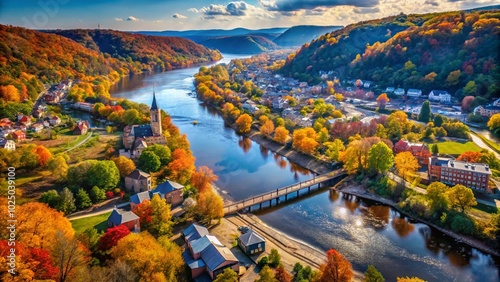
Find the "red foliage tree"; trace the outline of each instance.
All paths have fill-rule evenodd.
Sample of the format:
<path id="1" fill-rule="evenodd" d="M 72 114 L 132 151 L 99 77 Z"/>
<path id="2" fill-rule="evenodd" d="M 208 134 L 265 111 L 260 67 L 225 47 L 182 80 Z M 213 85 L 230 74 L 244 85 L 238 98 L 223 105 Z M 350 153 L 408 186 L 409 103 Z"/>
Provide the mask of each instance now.
<path id="1" fill-rule="evenodd" d="M 118 225 L 120 226 L 113 227 L 108 229 L 99 240 L 99 249 L 104 251 L 108 250 L 117 245 L 118 241 L 122 238 L 130 234 L 130 231 L 126 226 L 122 225 Z"/>
<path id="2" fill-rule="evenodd" d="M 481 153 L 479 152 L 472 152 L 468 151 L 461 154 L 457 159 L 459 161 L 469 162 L 474 163 L 479 163 L 481 160 Z"/>
<path id="3" fill-rule="evenodd" d="M 474 96 L 465 96 L 462 101 L 461 108 L 463 112 L 469 112 L 471 109 L 471 105 L 475 98 Z"/>
<path id="4" fill-rule="evenodd" d="M 149 200 L 147 200 L 134 207 L 132 211 L 140 218 L 141 228 L 143 229 L 147 229 L 152 220 L 153 209 Z"/>
<path id="5" fill-rule="evenodd" d="M 54 279 L 59 272 L 58 268 L 54 266 L 52 259 L 49 252 L 45 250 L 38 248 L 31 248 L 30 251 L 31 258 L 29 259 L 31 266 L 32 264 L 32 269 L 35 273 L 35 278 L 40 279 Z"/>
<path id="6" fill-rule="evenodd" d="M 200 192 L 201 192 L 210 188 L 210 184 L 218 180 L 218 178 L 213 172 L 211 169 L 205 166 L 202 166 L 198 168 L 198 170 L 192 175 L 191 180 L 191 182 L 196 189 Z"/>

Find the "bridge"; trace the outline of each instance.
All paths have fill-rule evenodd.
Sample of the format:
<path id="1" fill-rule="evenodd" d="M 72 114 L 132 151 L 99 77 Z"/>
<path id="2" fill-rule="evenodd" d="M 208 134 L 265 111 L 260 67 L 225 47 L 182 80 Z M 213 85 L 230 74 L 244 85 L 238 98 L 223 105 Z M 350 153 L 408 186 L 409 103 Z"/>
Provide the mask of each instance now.
<path id="1" fill-rule="evenodd" d="M 268 192 L 259 195 L 253 196 L 243 200 L 228 204 L 224 206 L 224 213 L 227 215 L 242 210 L 246 208 L 250 208 L 255 205 L 259 205 L 259 208 L 262 208 L 262 203 L 269 201 L 269 207 L 272 203 L 274 199 L 278 205 L 281 197 L 285 197 L 284 198 L 287 202 L 289 194 L 296 193 L 296 198 L 301 196 L 299 192 L 303 189 L 307 189 L 309 193 L 312 186 L 318 184 L 318 188 L 321 183 L 337 178 L 341 176 L 347 175 L 344 169 L 339 169 L 334 171 L 324 174 L 316 176 L 311 179 L 294 184 Z"/>

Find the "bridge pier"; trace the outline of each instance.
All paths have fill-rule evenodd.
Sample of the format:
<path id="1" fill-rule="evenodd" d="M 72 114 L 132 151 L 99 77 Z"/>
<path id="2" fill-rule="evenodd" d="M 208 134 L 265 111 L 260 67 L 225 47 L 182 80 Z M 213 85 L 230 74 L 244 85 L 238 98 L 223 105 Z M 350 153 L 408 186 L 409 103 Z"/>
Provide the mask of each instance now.
<path id="1" fill-rule="evenodd" d="M 299 197 L 299 190 L 297 190 L 297 191 L 296 194 L 297 192 L 297 197 Z"/>
<path id="2" fill-rule="evenodd" d="M 311 191 L 311 186 L 309 186 L 308 189 L 308 193 L 312 192 Z"/>
<path id="3" fill-rule="evenodd" d="M 259 209 L 262 210 L 262 203 L 259 204 Z"/>
<path id="4" fill-rule="evenodd" d="M 276 200 L 276 205 L 280 204 L 279 203 L 279 197 L 277 197 Z"/>
<path id="5" fill-rule="evenodd" d="M 286 203 L 287 199 L 288 194 L 285 194 L 285 201 Z"/>

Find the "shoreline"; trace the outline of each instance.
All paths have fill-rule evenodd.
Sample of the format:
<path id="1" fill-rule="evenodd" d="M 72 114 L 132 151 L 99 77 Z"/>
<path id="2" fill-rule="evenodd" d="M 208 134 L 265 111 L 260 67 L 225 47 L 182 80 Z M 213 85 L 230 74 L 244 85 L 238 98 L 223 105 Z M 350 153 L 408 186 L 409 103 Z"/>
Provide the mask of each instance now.
<path id="1" fill-rule="evenodd" d="M 454 239 L 457 243 L 461 243 L 477 249 L 488 254 L 496 257 L 500 257 L 500 253 L 485 244 L 478 239 L 474 238 L 464 235 L 458 234 L 450 230 L 445 229 L 435 224 L 422 219 L 416 217 L 402 210 L 394 201 L 380 197 L 380 196 L 372 194 L 364 189 L 361 185 L 352 185 L 348 187 L 341 184 L 339 188 L 330 188 L 335 190 L 346 194 L 353 195 L 357 197 L 369 200 L 389 206 L 393 208 L 406 217 L 411 219 L 417 222 L 425 224 Z"/>

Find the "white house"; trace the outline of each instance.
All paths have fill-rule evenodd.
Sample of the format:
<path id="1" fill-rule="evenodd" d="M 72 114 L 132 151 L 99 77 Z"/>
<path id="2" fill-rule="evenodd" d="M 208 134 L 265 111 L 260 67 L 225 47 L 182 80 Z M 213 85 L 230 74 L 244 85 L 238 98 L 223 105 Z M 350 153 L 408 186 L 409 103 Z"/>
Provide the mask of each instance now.
<path id="1" fill-rule="evenodd" d="M 9 151 L 14 151 L 16 150 L 16 146 L 14 141 L 12 140 L 0 139 L 0 148 L 2 148 Z"/>
<path id="2" fill-rule="evenodd" d="M 498 99 L 493 102 L 493 106 L 500 106 L 500 98 Z"/>
<path id="3" fill-rule="evenodd" d="M 441 90 L 432 90 L 429 94 L 428 99 L 432 101 L 438 101 L 442 103 L 449 102 L 451 102 L 451 96 L 447 91 Z"/>
<path id="4" fill-rule="evenodd" d="M 31 128 L 32 128 L 32 130 L 36 133 L 38 133 L 42 131 L 44 127 L 42 123 L 37 123 L 33 124 Z"/>
<path id="5" fill-rule="evenodd" d="M 406 95 L 405 94 L 405 90 L 402 88 L 398 88 L 394 90 L 394 94 L 400 96 Z"/>
<path id="6" fill-rule="evenodd" d="M 247 100 L 242 106 L 243 109 L 247 111 L 248 111 L 253 114 L 259 110 L 255 102 L 251 101 L 252 100 Z"/>
<path id="7" fill-rule="evenodd" d="M 61 120 L 58 116 L 54 116 L 52 117 L 51 117 L 49 121 L 50 125 L 54 126 L 57 125 L 61 124 Z"/>
<path id="8" fill-rule="evenodd" d="M 484 117 L 490 117 L 495 114 L 500 113 L 500 106 L 488 105 L 484 106 L 479 106 L 474 109 L 474 114 L 476 115 L 480 115 Z"/>
<path id="9" fill-rule="evenodd" d="M 407 92 L 407 96 L 410 97 L 418 98 L 419 97 L 422 95 L 422 91 L 419 89 L 409 89 Z"/>
<path id="10" fill-rule="evenodd" d="M 272 102 L 272 107 L 276 109 L 282 109 L 284 105 L 285 101 L 280 95 L 279 97 L 275 97 Z"/>
<path id="11" fill-rule="evenodd" d="M 395 90 L 395 88 L 393 87 L 387 87 L 385 90 L 386 93 L 393 93 Z"/>

